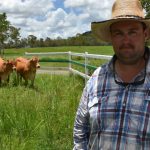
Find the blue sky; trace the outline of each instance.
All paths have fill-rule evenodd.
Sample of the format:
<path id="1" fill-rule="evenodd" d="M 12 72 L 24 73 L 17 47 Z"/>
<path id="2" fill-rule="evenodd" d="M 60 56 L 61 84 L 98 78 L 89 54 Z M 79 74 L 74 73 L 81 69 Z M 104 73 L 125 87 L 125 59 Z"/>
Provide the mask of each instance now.
<path id="1" fill-rule="evenodd" d="M 70 12 L 66 9 L 65 9 L 64 5 L 64 1 L 62 0 L 55 0 L 54 3 L 56 9 L 61 8 L 68 12 Z"/>
<path id="2" fill-rule="evenodd" d="M 16 27 L 22 29 L 20 30 L 21 36 L 22 38 L 26 37 L 29 35 L 34 35 L 38 38 L 44 38 L 48 37 L 54 39 L 58 37 L 65 38 L 71 37 L 74 36 L 79 33 L 81 34 L 83 33 L 91 30 L 91 25 L 90 27 L 91 22 L 104 20 L 110 18 L 111 11 L 111 7 L 114 1 L 115 0 L 3 0 L 5 1 L 0 1 L 0 13 L 6 12 L 7 16 L 7 20 L 9 20 L 12 25 Z"/>

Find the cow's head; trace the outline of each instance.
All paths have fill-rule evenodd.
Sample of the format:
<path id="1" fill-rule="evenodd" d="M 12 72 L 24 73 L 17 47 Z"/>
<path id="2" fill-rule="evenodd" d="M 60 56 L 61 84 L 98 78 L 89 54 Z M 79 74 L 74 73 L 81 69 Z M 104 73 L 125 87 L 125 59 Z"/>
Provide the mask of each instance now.
<path id="1" fill-rule="evenodd" d="M 31 61 L 30 59 L 31 64 L 37 68 L 40 68 L 39 59 L 40 58 L 33 56 L 35 57 L 32 57 Z"/>
<path id="2" fill-rule="evenodd" d="M 10 72 L 13 72 L 11 71 L 16 70 L 15 63 L 15 61 L 13 60 L 8 60 L 5 62 L 6 66 L 6 70 Z"/>
<path id="3" fill-rule="evenodd" d="M 33 57 L 29 60 L 30 66 L 31 69 L 32 67 L 32 70 L 37 70 L 35 69 L 40 68 L 39 59 L 37 57 Z"/>

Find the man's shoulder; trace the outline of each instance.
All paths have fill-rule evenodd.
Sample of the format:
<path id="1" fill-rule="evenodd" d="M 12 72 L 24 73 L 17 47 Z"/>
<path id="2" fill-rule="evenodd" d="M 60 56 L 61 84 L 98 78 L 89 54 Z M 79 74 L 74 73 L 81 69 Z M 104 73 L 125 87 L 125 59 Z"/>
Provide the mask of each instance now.
<path id="1" fill-rule="evenodd" d="M 105 63 L 107 64 L 104 64 L 96 69 L 92 75 L 92 77 L 95 76 L 100 76 L 106 74 L 110 69 L 109 63 Z"/>

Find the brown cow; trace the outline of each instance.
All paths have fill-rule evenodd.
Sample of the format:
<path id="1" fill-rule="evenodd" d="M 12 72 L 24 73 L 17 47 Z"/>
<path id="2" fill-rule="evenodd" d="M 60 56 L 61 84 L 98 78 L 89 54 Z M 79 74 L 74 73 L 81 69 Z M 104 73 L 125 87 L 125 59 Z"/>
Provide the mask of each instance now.
<path id="1" fill-rule="evenodd" d="M 34 82 L 37 68 L 40 68 L 40 66 L 38 62 L 39 62 L 39 59 L 36 57 L 30 58 L 32 59 L 28 59 L 21 57 L 17 58 L 16 57 L 15 65 L 17 74 L 17 78 L 18 82 L 20 79 L 20 83 L 22 81 L 22 77 L 25 81 L 25 85 L 29 84 L 28 83 L 28 80 L 31 80 L 31 86 L 34 86 Z"/>
<path id="2" fill-rule="evenodd" d="M 13 71 L 14 69 L 14 63 L 16 63 L 12 60 L 9 60 L 5 61 L 4 59 L 0 58 L 0 84 L 2 84 L 2 81 L 7 82 L 8 84 L 10 75 Z"/>

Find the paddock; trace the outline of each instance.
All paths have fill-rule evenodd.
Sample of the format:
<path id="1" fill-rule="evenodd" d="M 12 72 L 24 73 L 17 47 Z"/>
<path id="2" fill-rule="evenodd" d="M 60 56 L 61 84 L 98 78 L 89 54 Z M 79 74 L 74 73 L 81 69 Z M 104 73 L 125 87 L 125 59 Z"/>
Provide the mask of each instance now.
<path id="1" fill-rule="evenodd" d="M 30 56 L 43 56 L 60 55 L 67 55 L 68 59 L 60 59 L 58 58 L 54 60 L 48 59 L 47 62 L 58 62 L 62 63 L 64 62 L 68 63 L 68 67 L 49 67 L 45 68 L 41 66 L 41 69 L 36 73 L 40 73 L 57 74 L 63 74 L 68 75 L 70 73 L 76 74 L 82 77 L 86 80 L 90 78 L 89 71 L 89 69 L 95 70 L 97 67 L 89 64 L 89 59 L 102 59 L 109 60 L 113 57 L 109 55 L 103 55 L 89 54 L 88 52 L 82 53 L 76 53 L 69 51 L 67 52 L 56 52 L 40 53 L 35 52 L 33 53 L 25 52 L 25 55 Z M 81 57 L 84 59 L 84 63 L 79 62 L 72 59 L 72 56 L 76 56 Z M 73 64 L 78 65 L 84 68 L 84 72 L 80 72 L 80 71 L 73 68 L 72 65 Z M 40 62 L 44 61 L 41 58 Z M 46 62 L 45 60 L 44 62 Z"/>

